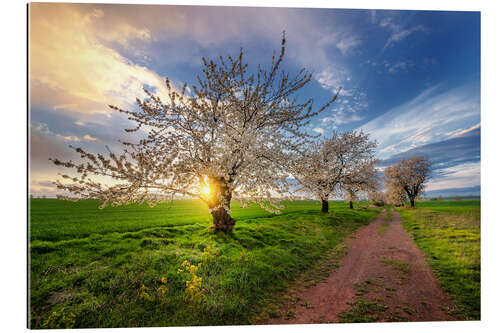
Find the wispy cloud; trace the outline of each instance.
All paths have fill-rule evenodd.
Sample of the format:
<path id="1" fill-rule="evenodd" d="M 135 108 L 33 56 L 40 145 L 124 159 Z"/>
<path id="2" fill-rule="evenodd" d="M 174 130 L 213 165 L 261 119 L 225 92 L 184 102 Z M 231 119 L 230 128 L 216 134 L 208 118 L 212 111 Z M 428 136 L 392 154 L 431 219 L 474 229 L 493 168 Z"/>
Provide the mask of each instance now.
<path id="1" fill-rule="evenodd" d="M 29 160 L 30 164 L 30 173 L 32 178 L 40 174 L 46 175 L 47 173 L 54 172 L 54 168 L 52 164 L 48 159 L 51 157 L 70 159 L 75 157 L 72 150 L 68 149 L 68 143 L 62 138 L 49 130 L 45 124 L 38 124 L 34 125 L 30 125 L 29 136 L 30 142 L 29 146 L 30 158 Z"/>
<path id="2" fill-rule="evenodd" d="M 35 124 L 30 124 L 30 131 L 33 136 L 32 141 L 36 138 L 35 142 L 31 142 L 37 144 L 36 140 L 46 141 L 45 140 L 40 137 L 52 138 L 56 139 L 62 142 L 72 142 L 93 141 L 97 141 L 98 139 L 90 135 L 86 134 L 81 137 L 74 135 L 65 135 L 53 132 L 48 128 L 47 124 L 39 123 Z M 33 153 L 37 153 L 34 150 Z"/>
<path id="3" fill-rule="evenodd" d="M 349 53 L 355 48 L 361 44 L 361 40 L 356 36 L 352 35 L 347 37 L 340 40 L 335 44 L 338 49 L 345 55 Z"/>
<path id="4" fill-rule="evenodd" d="M 450 137 L 442 141 L 422 145 L 402 152 L 394 155 L 380 162 L 379 167 L 383 169 L 387 166 L 395 163 L 403 158 L 407 158 L 415 155 L 428 157 L 432 164 L 432 176 L 427 185 L 428 191 L 436 191 L 446 189 L 457 189 L 458 193 L 462 193 L 459 191 L 470 191 L 473 186 L 475 193 L 480 186 L 480 162 L 481 154 L 480 147 L 481 135 L 480 124 L 464 129 L 445 133 L 444 137 Z M 453 190 L 446 193 L 453 193 Z"/>
<path id="5" fill-rule="evenodd" d="M 97 141 L 97 138 L 93 137 L 89 135 L 84 135 L 84 137 L 82 137 L 86 140 L 91 141 Z"/>
<path id="6" fill-rule="evenodd" d="M 385 166 L 393 164 L 402 158 L 406 158 L 415 155 L 428 157 L 431 160 L 433 169 L 438 172 L 441 169 L 459 165 L 465 163 L 480 161 L 480 128 L 478 127 L 473 130 L 465 132 L 460 135 L 441 141 L 423 145 L 405 151 L 394 155 L 384 160 L 380 164 L 381 166 Z"/>
<path id="7" fill-rule="evenodd" d="M 363 120 L 364 118 L 360 116 L 355 113 L 347 112 L 343 110 L 342 110 L 335 113 L 331 116 L 322 118 L 322 123 L 325 124 L 334 124 L 334 127 L 338 127 L 337 126 L 346 124 Z"/>
<path id="8" fill-rule="evenodd" d="M 427 32 L 430 30 L 422 25 L 418 25 L 411 27 L 406 28 L 402 25 L 394 22 L 394 21 L 391 17 L 386 17 L 379 21 L 379 27 L 390 29 L 391 33 L 385 44 L 383 50 L 391 46 L 396 43 L 405 39 L 412 34 L 416 32 Z"/>
<path id="9" fill-rule="evenodd" d="M 476 162 L 466 163 L 459 165 L 443 169 L 442 174 L 430 180 L 426 187 L 427 190 L 431 191 L 443 189 L 472 187 L 480 185 L 480 161 Z"/>
<path id="10" fill-rule="evenodd" d="M 80 138 L 79 138 L 75 136 L 65 136 L 58 134 L 57 133 L 57 137 L 58 137 L 63 140 L 66 141 L 72 141 L 77 142 L 81 141 Z"/>
<path id="11" fill-rule="evenodd" d="M 344 87 L 350 79 L 347 69 L 343 67 L 338 66 L 336 67 L 330 67 L 326 68 L 319 72 L 315 74 L 315 78 L 320 85 L 325 89 L 330 91 L 333 93 L 337 92 L 341 87 L 340 96 L 349 96 L 353 93 L 348 89 Z"/>
<path id="12" fill-rule="evenodd" d="M 379 142 L 379 158 L 386 158 L 392 155 L 421 145 L 446 139 L 450 137 L 449 132 L 455 129 L 479 122 L 479 91 L 468 86 L 464 86 L 446 91 L 439 86 L 435 86 L 427 89 L 410 101 L 394 108 L 360 127 Z"/>
<path id="13" fill-rule="evenodd" d="M 463 129 L 459 129 L 446 133 L 447 136 L 451 138 L 459 137 L 464 136 L 470 135 L 480 128 L 480 123 L 477 124 L 471 127 Z"/>
<path id="14" fill-rule="evenodd" d="M 341 125 L 362 120 L 364 117 L 359 114 L 368 108 L 367 96 L 365 92 L 359 89 L 352 84 L 350 74 L 344 67 L 329 67 L 314 75 L 319 84 L 325 89 L 334 93 L 339 92 L 339 98 L 328 115 L 321 120 L 323 124 L 327 123 L 334 124 L 335 127 Z"/>
<path id="15" fill-rule="evenodd" d="M 399 161 L 402 157 L 406 158 L 415 155 L 429 157 L 432 163 L 432 175 L 426 186 L 426 190 L 430 191 L 434 191 L 446 189 L 464 189 L 473 187 L 480 188 L 480 153 L 479 132 L 475 137 L 465 136 L 444 141 L 415 148 L 393 156 L 381 162 L 379 167 L 382 171 L 385 167 Z"/>
<path id="16" fill-rule="evenodd" d="M 322 135 L 324 134 L 324 129 L 320 127 L 316 127 L 318 128 L 314 128 L 313 131 Z"/>
<path id="17" fill-rule="evenodd" d="M 102 144 L 97 137 L 90 135 L 74 136 L 76 135 L 64 135 L 54 132 L 44 123 L 30 124 L 29 133 L 29 156 L 30 178 L 30 193 L 37 195 L 45 194 L 53 196 L 61 192 L 51 183 L 58 178 L 57 173 L 62 171 L 52 163 L 48 158 L 57 158 L 63 160 L 75 160 L 79 157 L 74 151 L 67 146 L 72 145 L 87 148 L 91 145 Z M 117 149 L 121 144 L 118 142 L 105 142 L 112 149 Z M 74 176 L 73 170 L 64 170 L 64 172 Z"/>
<path id="18" fill-rule="evenodd" d="M 413 66 L 413 63 L 410 61 L 400 61 L 390 65 L 392 64 L 386 63 L 385 66 L 389 73 L 396 73 L 400 71 L 406 71 Z"/>
<path id="19" fill-rule="evenodd" d="M 402 40 L 406 38 L 413 33 L 418 31 L 422 32 L 426 32 L 427 30 L 424 26 L 420 25 L 407 29 L 400 29 L 395 30 L 391 36 L 390 36 L 385 45 L 384 48 L 386 48 L 397 42 Z"/>

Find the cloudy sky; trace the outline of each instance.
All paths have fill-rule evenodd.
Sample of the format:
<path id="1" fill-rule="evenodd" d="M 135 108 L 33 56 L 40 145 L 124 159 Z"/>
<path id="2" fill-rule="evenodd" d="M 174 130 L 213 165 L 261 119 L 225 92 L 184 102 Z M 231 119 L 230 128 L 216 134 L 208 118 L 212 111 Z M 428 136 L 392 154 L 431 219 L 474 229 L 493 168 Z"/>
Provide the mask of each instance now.
<path id="1" fill-rule="evenodd" d="M 122 129 L 128 127 L 128 120 L 106 106 L 112 104 L 125 108 L 134 108 L 135 97 L 143 97 L 142 87 L 147 87 L 161 94 L 165 92 L 164 78 L 168 76 L 175 85 L 193 84 L 201 68 L 201 57 L 215 58 L 221 55 L 236 55 L 242 47 L 250 66 L 268 65 L 273 52 L 279 50 L 282 31 L 286 30 L 287 44 L 284 69 L 292 73 L 306 67 L 313 75 L 313 81 L 300 93 L 305 97 L 313 97 L 317 107 L 328 100 L 339 87 L 343 87 L 340 99 L 310 124 L 309 131 L 327 136 L 334 130 L 362 129 L 379 142 L 378 154 L 382 168 L 403 157 L 415 154 L 429 156 L 433 162 L 433 177 L 427 187 L 430 193 L 478 193 L 480 183 L 480 14 L 476 12 L 359 10 L 171 6 L 69 4 L 31 4 L 29 11 L 29 72 L 31 192 L 35 195 L 54 195 L 52 183 L 60 170 L 48 161 L 49 157 L 74 158 L 68 145 L 80 146 L 96 152 L 120 148 L 119 140 L 128 136 Z"/>

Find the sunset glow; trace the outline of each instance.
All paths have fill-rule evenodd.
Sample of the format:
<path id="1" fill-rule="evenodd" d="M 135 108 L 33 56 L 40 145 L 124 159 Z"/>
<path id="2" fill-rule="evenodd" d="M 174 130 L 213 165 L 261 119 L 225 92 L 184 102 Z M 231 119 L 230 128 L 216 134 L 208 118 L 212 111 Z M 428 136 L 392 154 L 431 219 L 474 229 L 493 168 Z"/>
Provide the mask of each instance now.
<path id="1" fill-rule="evenodd" d="M 208 178 L 205 174 L 203 177 L 203 183 L 201 185 L 201 193 L 207 195 L 207 197 L 210 193 L 211 192 L 210 187 L 208 183 Z"/>

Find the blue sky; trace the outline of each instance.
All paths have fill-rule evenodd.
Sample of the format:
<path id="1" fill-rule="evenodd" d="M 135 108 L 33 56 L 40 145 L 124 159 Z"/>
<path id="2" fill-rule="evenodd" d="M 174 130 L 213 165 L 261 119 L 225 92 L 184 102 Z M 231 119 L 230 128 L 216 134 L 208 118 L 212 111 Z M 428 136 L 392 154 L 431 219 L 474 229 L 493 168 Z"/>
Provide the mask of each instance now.
<path id="1" fill-rule="evenodd" d="M 47 161 L 48 157 L 73 158 L 67 144 L 74 144 L 95 151 L 104 151 L 104 145 L 119 150 L 118 140 L 126 137 L 127 120 L 107 108 L 106 104 L 115 104 L 125 108 L 133 108 L 135 97 L 142 97 L 141 87 L 145 85 L 154 89 L 160 94 L 164 93 L 163 78 L 168 77 L 179 86 L 184 82 L 193 83 L 201 68 L 201 57 L 214 58 L 220 55 L 236 55 L 242 46 L 250 66 L 269 64 L 273 51 L 278 50 L 282 31 L 286 29 L 287 43 L 284 70 L 294 73 L 303 67 L 313 73 L 313 81 L 300 93 L 304 98 L 313 97 L 317 107 L 328 100 L 339 87 L 344 87 L 337 102 L 312 122 L 307 130 L 327 136 L 334 130 L 362 129 L 379 142 L 378 155 L 383 167 L 402 157 L 416 153 L 430 157 L 434 163 L 433 177 L 427 186 L 428 191 L 443 191 L 461 193 L 468 188 L 479 192 L 480 179 L 480 14 L 475 12 L 358 10 L 171 6 L 47 4 L 35 4 L 30 7 L 30 74 L 31 191 L 36 195 L 54 195 L 51 183 L 60 171 Z"/>

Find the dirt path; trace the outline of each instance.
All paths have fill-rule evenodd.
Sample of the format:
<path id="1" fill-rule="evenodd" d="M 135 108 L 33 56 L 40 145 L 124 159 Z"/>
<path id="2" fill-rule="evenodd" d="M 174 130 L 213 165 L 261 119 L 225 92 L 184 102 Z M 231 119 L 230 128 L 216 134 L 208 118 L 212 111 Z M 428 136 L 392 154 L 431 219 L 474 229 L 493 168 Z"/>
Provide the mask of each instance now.
<path id="1" fill-rule="evenodd" d="M 299 291 L 288 296 L 289 301 L 280 309 L 280 318 L 271 318 L 263 324 L 274 324 L 382 321 L 431 321 L 454 320 L 445 310 L 452 309 L 454 305 L 449 296 L 444 293 L 429 266 L 424 259 L 424 254 L 417 247 L 403 227 L 398 213 L 394 212 L 391 221 L 385 221 L 385 213 L 367 226 L 362 228 L 346 241 L 348 254 L 339 261 L 340 267 L 334 270 L 327 279 L 313 286 L 298 288 Z"/>

